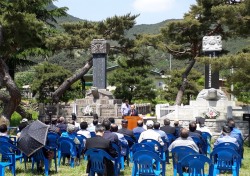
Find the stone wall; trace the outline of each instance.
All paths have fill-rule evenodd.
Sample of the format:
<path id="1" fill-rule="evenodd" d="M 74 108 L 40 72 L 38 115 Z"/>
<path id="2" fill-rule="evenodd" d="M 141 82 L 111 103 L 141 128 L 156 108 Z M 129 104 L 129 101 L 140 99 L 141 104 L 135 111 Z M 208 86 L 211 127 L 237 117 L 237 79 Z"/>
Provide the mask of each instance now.
<path id="1" fill-rule="evenodd" d="M 217 138 L 221 133 L 222 126 L 226 124 L 226 120 L 208 119 L 206 119 L 205 124 L 211 131 L 212 133 L 214 138 Z M 249 132 L 249 126 L 248 122 L 240 120 L 235 120 L 236 126 L 238 129 L 242 131 L 244 137 L 248 136 Z M 189 124 L 191 120 L 179 120 L 179 124 L 183 127 L 184 127 L 188 129 Z M 164 124 L 163 121 L 163 119 L 162 119 L 160 120 L 159 120 L 162 126 Z M 171 125 L 174 126 L 174 120 L 171 120 Z M 193 120 L 195 120 L 194 118 Z"/>

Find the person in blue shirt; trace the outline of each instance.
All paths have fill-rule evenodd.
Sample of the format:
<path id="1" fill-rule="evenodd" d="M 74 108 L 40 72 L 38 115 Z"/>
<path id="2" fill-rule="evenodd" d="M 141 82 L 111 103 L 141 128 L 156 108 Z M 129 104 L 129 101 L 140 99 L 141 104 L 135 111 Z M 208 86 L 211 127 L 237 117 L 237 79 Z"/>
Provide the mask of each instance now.
<path id="1" fill-rule="evenodd" d="M 146 130 L 145 129 L 144 127 L 143 129 L 143 121 L 142 120 L 138 120 L 137 123 L 137 127 L 133 128 L 133 132 L 134 134 L 137 133 L 141 133 Z"/>
<path id="2" fill-rule="evenodd" d="M 75 144 L 78 144 L 76 145 L 80 144 L 80 142 L 76 136 L 75 131 L 75 126 L 71 124 L 68 124 L 67 127 L 67 132 L 63 132 L 61 135 L 61 137 L 67 137 L 73 140 Z"/>
<path id="3" fill-rule="evenodd" d="M 236 138 L 232 137 L 231 138 L 230 132 L 231 134 L 231 128 L 229 126 L 225 125 L 224 127 L 223 125 L 222 132 L 222 136 L 218 138 L 214 144 L 214 148 L 215 147 L 219 144 L 221 143 L 228 142 L 235 144 L 236 146 L 240 146 L 239 145 Z"/>
<path id="4" fill-rule="evenodd" d="M 231 132 L 230 136 L 235 137 L 239 143 L 243 144 L 243 136 L 241 131 L 237 128 L 236 129 L 235 122 L 233 119 L 228 119 L 227 124 L 231 129 Z"/>

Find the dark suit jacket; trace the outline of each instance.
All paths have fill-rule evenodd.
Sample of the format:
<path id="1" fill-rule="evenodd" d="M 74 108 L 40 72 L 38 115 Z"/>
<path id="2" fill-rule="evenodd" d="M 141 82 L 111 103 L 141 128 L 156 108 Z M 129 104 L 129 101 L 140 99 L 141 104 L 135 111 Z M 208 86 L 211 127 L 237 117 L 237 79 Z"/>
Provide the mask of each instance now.
<path id="1" fill-rule="evenodd" d="M 125 137 L 125 135 L 131 137 L 134 141 L 135 143 L 136 139 L 134 135 L 133 131 L 125 128 L 122 128 L 118 130 L 118 133 L 120 133 L 124 135 Z M 129 146 L 131 147 L 134 143 L 130 141 L 128 141 Z"/>
<path id="2" fill-rule="evenodd" d="M 117 153 L 113 147 L 112 148 L 111 141 L 106 139 L 102 137 L 97 135 L 97 136 L 91 138 L 87 138 L 86 141 L 85 148 L 84 152 L 85 151 L 89 149 L 94 148 L 105 150 L 108 153 L 113 157 L 116 157 L 117 155 Z M 106 175 L 109 176 L 113 176 L 114 174 L 114 170 L 112 161 L 108 160 L 107 159 L 106 166 Z M 90 167 L 90 162 L 88 162 L 86 171 L 89 173 Z"/>
<path id="3" fill-rule="evenodd" d="M 193 132 L 189 131 L 189 137 L 196 137 L 200 139 L 201 143 L 200 145 L 196 145 L 199 147 L 200 151 L 200 153 L 204 153 L 205 151 L 202 150 L 202 149 L 205 144 L 205 142 L 201 135 L 195 131 L 196 132 Z"/>
<path id="4" fill-rule="evenodd" d="M 105 131 L 103 135 L 103 138 L 110 140 L 110 141 L 115 143 L 118 144 L 118 136 L 114 133 L 113 133 L 110 131 Z"/>
<path id="5" fill-rule="evenodd" d="M 131 111 L 133 110 L 129 110 L 128 113 L 129 116 L 138 116 L 138 112 L 135 108 L 133 111 L 133 114 L 131 114 L 132 112 Z"/>
<path id="6" fill-rule="evenodd" d="M 171 134 L 175 135 L 175 127 L 174 127 L 167 125 L 162 127 L 159 129 L 163 131 L 167 134 Z"/>
<path id="7" fill-rule="evenodd" d="M 133 132 L 133 131 L 126 128 L 122 128 L 118 130 L 118 133 L 120 133 L 131 137 L 135 139 Z"/>

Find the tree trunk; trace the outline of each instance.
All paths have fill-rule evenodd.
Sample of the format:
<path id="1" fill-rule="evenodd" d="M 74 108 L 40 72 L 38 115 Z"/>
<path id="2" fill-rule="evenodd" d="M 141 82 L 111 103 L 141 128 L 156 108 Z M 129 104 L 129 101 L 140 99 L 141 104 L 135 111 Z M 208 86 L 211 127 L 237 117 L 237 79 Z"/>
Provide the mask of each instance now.
<path id="1" fill-rule="evenodd" d="M 2 58 L 1 60 L 0 58 L 0 79 L 3 85 L 3 87 L 7 87 L 6 88 L 9 93 L 9 97 L 10 95 L 9 101 L 5 104 L 2 115 L 6 117 L 6 118 L 10 120 L 11 116 L 16 109 L 19 104 L 21 101 L 21 95 L 20 91 L 11 77 L 9 73 L 8 67 Z"/>
<path id="2" fill-rule="evenodd" d="M 22 118 L 27 118 L 28 120 L 32 120 L 32 114 L 26 111 L 24 107 L 23 109 L 23 106 L 20 106 L 25 104 L 21 102 L 17 108 L 16 107 L 16 112 L 21 115 Z"/>
<path id="3" fill-rule="evenodd" d="M 188 82 L 187 78 L 196 61 L 195 59 L 192 59 L 189 64 L 185 71 L 182 75 L 182 84 L 179 89 L 176 97 L 175 104 L 176 105 L 181 105 L 183 95 L 186 88 Z"/>
<path id="4" fill-rule="evenodd" d="M 55 103 L 59 102 L 60 97 L 64 94 L 67 89 L 75 82 L 83 77 L 89 70 L 91 68 L 93 64 L 93 62 L 92 58 L 90 59 L 86 62 L 85 66 L 80 69 L 80 71 L 75 74 L 74 75 L 63 82 L 52 95 L 52 99 Z"/>

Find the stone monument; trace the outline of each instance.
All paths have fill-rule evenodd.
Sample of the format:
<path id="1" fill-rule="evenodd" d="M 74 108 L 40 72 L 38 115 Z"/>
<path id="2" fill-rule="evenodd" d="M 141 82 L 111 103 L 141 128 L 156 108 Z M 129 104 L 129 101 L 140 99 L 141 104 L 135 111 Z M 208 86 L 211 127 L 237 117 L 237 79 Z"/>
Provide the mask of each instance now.
<path id="1" fill-rule="evenodd" d="M 101 119 L 110 117 L 117 118 L 121 118 L 120 108 L 122 101 L 118 99 L 114 99 L 113 94 L 106 89 L 107 77 L 106 66 L 107 68 L 107 56 L 109 49 L 109 44 L 106 40 L 102 39 L 94 39 L 91 43 L 91 50 L 93 57 L 93 87 L 86 93 L 86 97 L 83 99 L 79 99 L 75 100 L 73 109 L 76 113 L 79 118 L 86 120 L 92 120 L 92 114 L 96 113 Z"/>
<path id="2" fill-rule="evenodd" d="M 206 125 L 216 134 L 220 134 L 221 126 L 224 125 L 227 118 L 233 118 L 237 120 L 238 125 L 244 132 L 247 128 L 247 124 L 242 121 L 242 114 L 245 110 L 242 108 L 236 106 L 235 101 L 229 101 L 227 96 L 223 91 L 219 89 L 219 71 L 212 71 L 211 64 L 205 66 L 205 89 L 201 90 L 196 99 L 190 101 L 189 105 L 183 106 L 179 106 L 169 107 L 173 109 L 170 113 L 160 118 L 162 119 L 167 118 L 174 120 L 179 120 L 183 122 L 182 126 L 188 126 L 188 122 L 195 120 L 195 117 L 206 117 Z M 209 55 L 210 59 L 215 59 L 216 55 L 222 50 L 221 36 L 205 36 L 202 41 L 203 47 L 202 49 L 205 54 Z"/>

